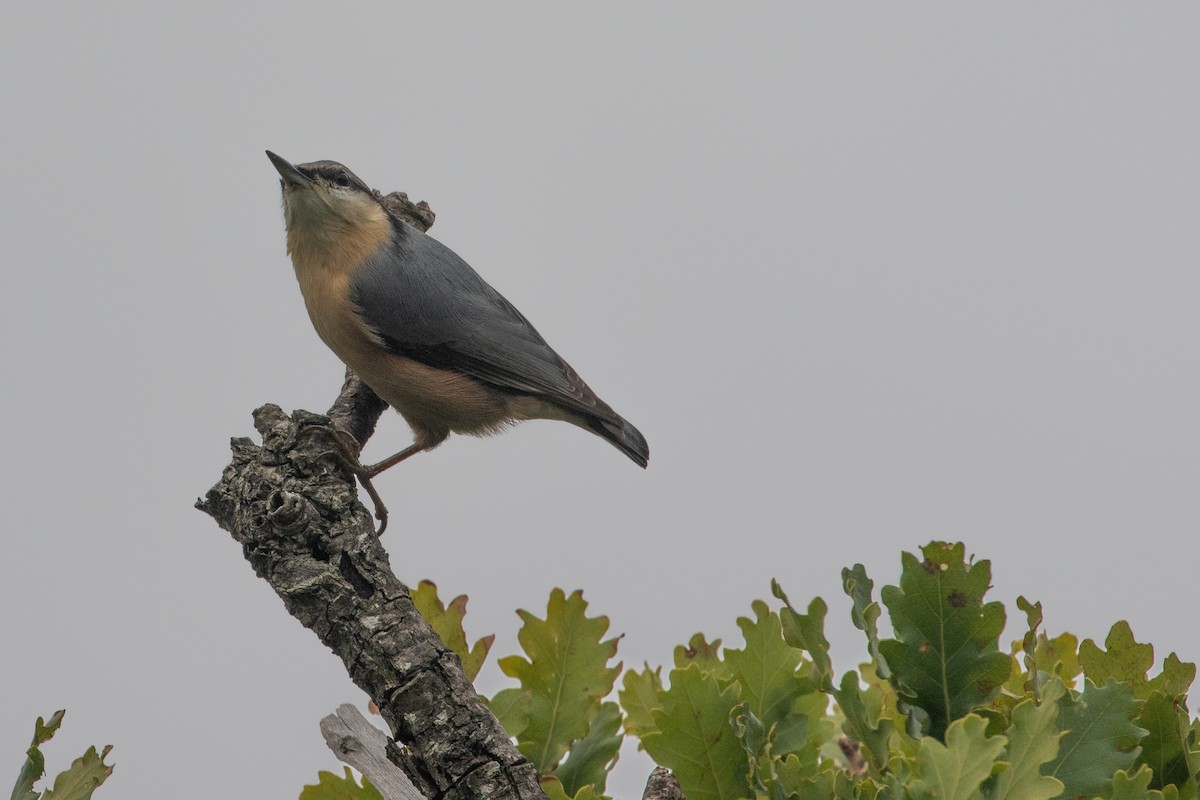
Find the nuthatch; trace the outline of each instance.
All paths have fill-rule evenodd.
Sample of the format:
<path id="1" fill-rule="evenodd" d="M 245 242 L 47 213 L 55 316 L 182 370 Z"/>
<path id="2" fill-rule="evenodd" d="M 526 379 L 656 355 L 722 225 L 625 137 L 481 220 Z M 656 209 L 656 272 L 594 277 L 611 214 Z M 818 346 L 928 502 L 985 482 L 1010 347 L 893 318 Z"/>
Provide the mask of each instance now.
<path id="1" fill-rule="evenodd" d="M 355 457 L 347 459 L 375 502 L 383 531 L 387 515 L 369 479 L 413 454 L 434 448 L 452 432 L 485 436 L 524 419 L 564 420 L 604 438 L 644 468 L 650 452 L 642 434 L 599 398 L 514 307 L 448 247 L 394 217 L 363 181 L 338 162 L 324 161 L 295 165 L 267 150 L 281 177 L 288 249 L 312 323 L 324 343 L 377 394 L 403 416 L 414 433 L 414 444 L 373 466 L 362 466 Z"/>

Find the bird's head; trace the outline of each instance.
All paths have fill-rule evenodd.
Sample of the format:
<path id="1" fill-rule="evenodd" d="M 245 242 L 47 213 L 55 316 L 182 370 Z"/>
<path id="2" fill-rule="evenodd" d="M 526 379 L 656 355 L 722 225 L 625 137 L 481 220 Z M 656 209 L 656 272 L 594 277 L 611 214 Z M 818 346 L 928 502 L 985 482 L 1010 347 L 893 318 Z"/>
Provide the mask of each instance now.
<path id="1" fill-rule="evenodd" d="M 270 151 L 265 151 L 280 175 L 286 224 L 289 235 L 289 250 L 293 251 L 307 243 L 327 247 L 334 244 L 334 240 L 347 237 L 356 239 L 369 235 L 373 237 L 388 217 L 377 197 L 362 180 L 342 164 L 325 160 L 295 165 Z"/>
<path id="2" fill-rule="evenodd" d="M 369 187 L 343 164 L 327 160 L 295 165 L 270 151 L 265 151 L 280 174 L 284 205 L 289 229 L 295 224 L 336 224 L 340 221 L 354 223 L 368 217 L 374 218 L 380 210 L 379 202 Z"/>

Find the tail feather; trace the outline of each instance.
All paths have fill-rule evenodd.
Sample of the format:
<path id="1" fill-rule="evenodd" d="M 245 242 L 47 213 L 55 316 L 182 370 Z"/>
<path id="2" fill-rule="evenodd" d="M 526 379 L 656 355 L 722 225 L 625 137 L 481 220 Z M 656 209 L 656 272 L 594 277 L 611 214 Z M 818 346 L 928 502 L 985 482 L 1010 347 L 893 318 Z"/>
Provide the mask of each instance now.
<path id="1" fill-rule="evenodd" d="M 612 419 L 604 419 L 597 416 L 592 416 L 587 419 L 588 428 L 598 435 L 611 443 L 641 467 L 646 468 L 648 464 L 649 448 L 645 438 L 632 424 L 614 413 Z"/>

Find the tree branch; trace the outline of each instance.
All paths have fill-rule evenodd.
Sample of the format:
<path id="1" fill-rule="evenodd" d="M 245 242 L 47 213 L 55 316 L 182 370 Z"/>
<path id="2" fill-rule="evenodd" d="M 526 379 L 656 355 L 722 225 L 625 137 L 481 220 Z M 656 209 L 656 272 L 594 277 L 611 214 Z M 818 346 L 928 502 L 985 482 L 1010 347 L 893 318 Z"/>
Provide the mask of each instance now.
<path id="1" fill-rule="evenodd" d="M 364 775 L 386 800 L 423 800 L 423 796 L 415 788 L 404 772 L 387 757 L 388 737 L 367 720 L 355 706 L 343 703 L 336 712 L 321 719 L 320 729 L 327 744 L 338 758 Z"/>
<path id="2" fill-rule="evenodd" d="M 197 505 L 238 541 L 256 574 L 270 583 L 291 613 L 341 658 L 352 680 L 378 705 L 396 740 L 406 746 L 405 758 L 398 762 L 425 796 L 439 798 L 543 798 L 535 768 L 518 752 L 464 675 L 458 657 L 445 646 L 415 608 L 406 588 L 395 576 L 366 509 L 356 500 L 354 479 L 335 450 L 328 417 L 297 410 L 289 418 L 278 406 L 267 405 L 254 412 L 255 425 L 263 440 L 261 447 L 244 438 L 232 440 L 233 460 L 216 486 Z"/>
<path id="3" fill-rule="evenodd" d="M 649 777 L 643 796 L 643 800 L 684 800 L 684 796 L 674 775 L 666 768 L 659 766 L 654 769 Z"/>

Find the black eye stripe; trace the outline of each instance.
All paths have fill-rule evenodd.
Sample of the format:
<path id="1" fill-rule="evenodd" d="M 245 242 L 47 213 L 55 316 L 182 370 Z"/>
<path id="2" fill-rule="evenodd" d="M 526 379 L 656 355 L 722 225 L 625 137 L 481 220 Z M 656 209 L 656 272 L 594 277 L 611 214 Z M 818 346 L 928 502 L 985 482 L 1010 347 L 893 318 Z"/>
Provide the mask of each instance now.
<path id="1" fill-rule="evenodd" d="M 340 164 L 332 162 L 315 162 L 310 164 L 300 165 L 301 169 L 307 169 L 309 174 L 314 178 L 319 180 L 328 186 L 344 189 L 351 189 L 367 191 L 363 183 L 347 168 Z"/>

